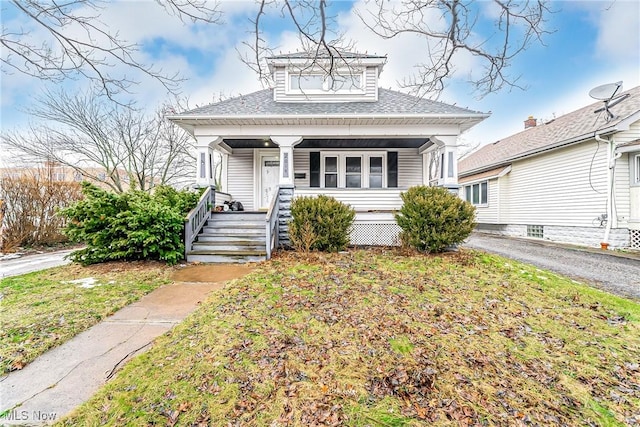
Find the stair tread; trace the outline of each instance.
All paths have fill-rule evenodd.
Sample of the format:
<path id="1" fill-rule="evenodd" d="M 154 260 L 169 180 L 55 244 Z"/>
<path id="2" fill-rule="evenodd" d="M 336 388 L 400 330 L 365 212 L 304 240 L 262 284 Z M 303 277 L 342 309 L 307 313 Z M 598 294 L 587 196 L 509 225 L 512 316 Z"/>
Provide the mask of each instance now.
<path id="1" fill-rule="evenodd" d="M 188 252 L 187 251 L 187 255 L 193 254 L 194 255 L 244 255 L 248 256 L 253 255 L 263 256 L 266 255 L 266 250 L 192 250 Z"/>

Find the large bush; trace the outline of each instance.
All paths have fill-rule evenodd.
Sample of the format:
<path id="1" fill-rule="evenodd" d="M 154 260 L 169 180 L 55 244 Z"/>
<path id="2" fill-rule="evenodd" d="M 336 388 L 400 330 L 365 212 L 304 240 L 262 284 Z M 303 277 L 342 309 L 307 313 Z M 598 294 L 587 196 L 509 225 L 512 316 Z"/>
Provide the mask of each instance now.
<path id="1" fill-rule="evenodd" d="M 61 211 L 69 220 L 66 230 L 67 235 L 74 240 L 86 243 L 87 247 L 72 254 L 72 259 L 85 265 L 114 260 L 140 260 L 144 259 L 165 261 L 169 264 L 174 264 L 183 258 L 184 246 L 183 240 L 184 212 L 188 212 L 195 204 L 189 205 L 195 198 L 185 192 L 163 189 L 151 195 L 141 191 L 131 191 L 120 194 L 108 192 L 88 183 L 83 183 L 83 192 L 85 199 Z"/>
<path id="2" fill-rule="evenodd" d="M 417 186 L 409 189 L 401 194 L 403 205 L 396 217 L 396 221 L 402 229 L 401 237 L 404 244 L 422 251 L 433 252 L 440 252 L 449 246 L 460 243 L 469 236 L 475 226 L 475 208 L 469 203 L 461 199 L 444 188 L 438 187 Z"/>
<path id="3" fill-rule="evenodd" d="M 314 250 L 334 252 L 344 250 L 350 241 L 350 232 L 356 212 L 350 207 L 331 197 L 321 195 L 317 197 L 302 197 L 294 199 L 291 205 L 291 211 L 292 219 L 289 225 L 289 237 L 294 248 L 305 251 Z"/>
<path id="4" fill-rule="evenodd" d="M 68 240 L 62 231 L 65 224 L 65 219 L 57 214 L 57 210 L 70 205 L 82 197 L 80 185 L 74 182 L 66 182 L 54 181 L 51 170 L 45 168 L 35 169 L 16 170 L 18 176 L 8 173 L 0 177 L 0 224 L 2 231 L 0 235 L 0 249 L 4 252 L 11 252 L 21 246 L 30 246 L 53 245 Z"/>

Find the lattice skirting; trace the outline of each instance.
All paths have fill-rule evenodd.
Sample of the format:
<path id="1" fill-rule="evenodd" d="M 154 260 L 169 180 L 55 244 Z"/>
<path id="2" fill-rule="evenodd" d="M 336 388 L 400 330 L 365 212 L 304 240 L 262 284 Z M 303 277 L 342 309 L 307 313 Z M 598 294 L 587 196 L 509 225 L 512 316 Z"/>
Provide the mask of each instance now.
<path id="1" fill-rule="evenodd" d="M 630 248 L 636 249 L 640 249 L 640 230 L 629 230 L 629 242 Z"/>
<path id="2" fill-rule="evenodd" d="M 396 223 L 361 223 L 355 222 L 353 225 L 351 235 L 351 244 L 361 246 L 400 246 L 400 241 L 399 236 L 401 229 Z"/>

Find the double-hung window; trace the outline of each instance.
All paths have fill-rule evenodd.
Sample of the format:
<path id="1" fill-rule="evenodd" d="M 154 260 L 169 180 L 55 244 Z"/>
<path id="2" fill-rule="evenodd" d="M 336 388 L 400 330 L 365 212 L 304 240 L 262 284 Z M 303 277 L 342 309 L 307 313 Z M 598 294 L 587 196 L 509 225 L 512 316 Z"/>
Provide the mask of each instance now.
<path id="1" fill-rule="evenodd" d="M 369 188 L 383 188 L 383 156 L 369 156 Z"/>
<path id="2" fill-rule="evenodd" d="M 326 156 L 324 159 L 324 187 L 329 188 L 338 188 L 338 156 Z"/>
<path id="3" fill-rule="evenodd" d="M 464 190 L 465 200 L 475 205 L 488 205 L 488 181 L 483 181 L 481 182 L 464 186 Z"/>
<path id="4" fill-rule="evenodd" d="M 634 162 L 633 160 L 634 168 L 634 182 L 632 182 L 636 185 L 640 185 L 640 154 L 636 154 L 634 157 Z"/>
<path id="5" fill-rule="evenodd" d="M 362 157 L 358 156 L 349 156 L 345 158 L 345 183 L 346 188 L 362 188 Z"/>

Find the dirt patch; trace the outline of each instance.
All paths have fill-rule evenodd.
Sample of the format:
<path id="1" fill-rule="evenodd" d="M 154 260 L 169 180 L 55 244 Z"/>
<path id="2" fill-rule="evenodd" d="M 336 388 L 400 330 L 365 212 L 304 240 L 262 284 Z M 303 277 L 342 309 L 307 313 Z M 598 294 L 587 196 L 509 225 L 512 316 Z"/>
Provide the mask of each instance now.
<path id="1" fill-rule="evenodd" d="M 172 274 L 171 279 L 175 281 L 190 282 L 221 282 L 242 277 L 251 272 L 256 267 L 240 264 L 203 264 L 189 266 L 179 269 Z"/>

